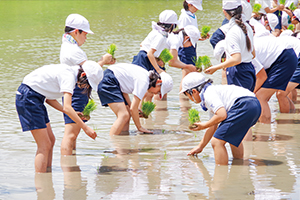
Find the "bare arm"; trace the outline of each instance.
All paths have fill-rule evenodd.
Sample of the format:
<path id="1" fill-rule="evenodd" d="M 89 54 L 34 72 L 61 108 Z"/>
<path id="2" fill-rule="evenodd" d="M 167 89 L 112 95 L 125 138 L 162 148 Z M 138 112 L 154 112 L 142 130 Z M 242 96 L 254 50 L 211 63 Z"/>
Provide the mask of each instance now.
<path id="1" fill-rule="evenodd" d="M 253 92 L 256 93 L 261 87 L 266 80 L 267 79 L 267 75 L 265 70 L 263 67 L 256 75 L 256 81 L 255 88 Z"/>
<path id="2" fill-rule="evenodd" d="M 224 62 L 217 65 L 212 66 L 205 70 L 204 72 L 208 74 L 212 74 L 216 71 L 220 69 L 225 69 L 229 67 L 231 67 L 237 65 L 241 63 L 241 55 L 240 53 L 236 53 L 231 55 L 231 58 L 228 59 Z"/>
<path id="3" fill-rule="evenodd" d="M 154 54 L 156 50 L 154 49 L 150 49 L 147 54 L 148 58 L 152 65 L 158 73 L 164 72 L 163 71 L 158 65 L 155 58 Z"/>
<path id="4" fill-rule="evenodd" d="M 195 66 L 190 64 L 186 64 L 182 62 L 178 59 L 178 51 L 174 49 L 171 49 L 170 52 L 172 54 L 173 58 L 169 61 L 169 65 L 172 67 L 179 68 L 183 68 L 181 69 L 188 70 L 190 72 L 194 72 L 196 71 L 196 67 Z"/>

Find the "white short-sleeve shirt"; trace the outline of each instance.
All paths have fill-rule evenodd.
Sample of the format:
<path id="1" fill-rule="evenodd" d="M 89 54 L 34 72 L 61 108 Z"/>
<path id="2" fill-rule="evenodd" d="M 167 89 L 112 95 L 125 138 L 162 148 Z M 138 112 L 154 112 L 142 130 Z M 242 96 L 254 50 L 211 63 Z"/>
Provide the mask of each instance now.
<path id="1" fill-rule="evenodd" d="M 184 9 L 181 10 L 181 15 L 179 16 L 178 25 L 179 28 L 183 28 L 187 26 L 188 25 L 192 25 L 196 27 L 197 29 L 198 27 L 197 18 L 195 14 L 194 14 L 189 11 L 187 11 Z"/>
<path id="2" fill-rule="evenodd" d="M 155 57 L 159 57 L 160 53 L 166 48 L 167 48 L 167 42 L 166 44 L 167 39 L 168 38 L 164 36 L 156 30 L 154 28 L 147 36 L 143 41 L 141 44 L 142 45 L 140 49 L 141 50 L 143 50 L 147 52 L 151 49 L 155 49 L 156 50 L 154 54 Z"/>
<path id="3" fill-rule="evenodd" d="M 178 51 L 179 48 L 182 47 L 183 43 L 183 35 L 181 31 L 179 34 L 175 34 L 173 33 L 169 34 L 167 41 L 168 48 L 171 50 L 172 49 L 174 49 Z"/>
<path id="4" fill-rule="evenodd" d="M 265 9 L 266 8 L 270 8 L 271 10 L 272 6 L 272 0 L 255 0 L 255 4 L 260 4 L 261 6 L 261 10 L 258 12 L 265 14 L 266 14 Z"/>
<path id="5" fill-rule="evenodd" d="M 241 55 L 241 62 L 251 62 L 253 57 L 252 53 L 253 49 L 253 32 L 250 26 L 246 23 L 245 24 L 247 28 L 247 33 L 251 43 L 251 49 L 252 50 L 248 51 L 246 43 L 246 36 L 240 27 L 235 23 L 234 18 L 231 18 L 229 22 L 229 30 L 225 38 L 226 46 L 225 51 L 226 49 L 226 55 L 231 55 L 236 53 L 240 53 Z"/>
<path id="6" fill-rule="evenodd" d="M 66 64 L 70 66 L 78 65 L 79 64 L 87 60 L 87 57 L 85 53 L 77 44 L 78 43 L 70 42 L 66 37 L 65 38 L 66 34 L 64 34 L 62 39 L 62 43 L 60 53 L 60 63 L 62 64 Z"/>
<path id="7" fill-rule="evenodd" d="M 268 69 L 275 61 L 282 52 L 285 48 L 286 50 L 286 44 L 279 39 L 281 38 L 266 36 L 262 36 L 264 37 L 255 37 L 254 40 L 254 46 L 255 50 L 256 58 L 264 67 L 264 69 Z"/>
<path id="8" fill-rule="evenodd" d="M 276 38 L 281 42 L 284 44 L 282 45 L 286 45 L 286 49 L 293 48 L 298 58 L 300 51 L 300 40 L 298 38 L 291 36 L 283 36 L 281 37 Z"/>
<path id="9" fill-rule="evenodd" d="M 141 101 L 148 89 L 149 85 L 149 72 L 143 68 L 134 64 L 124 63 L 117 63 L 119 64 L 112 65 L 107 68 L 111 70 L 112 70 L 115 76 L 119 82 L 120 86 L 122 92 L 128 94 L 132 94 L 136 96 L 137 96 Z"/>
<path id="10" fill-rule="evenodd" d="M 79 66 L 78 65 L 74 66 L 69 66 L 65 64 L 54 64 L 50 65 L 46 65 L 35 70 L 29 74 L 24 77 L 23 83 L 27 85 L 35 91 L 43 95 L 48 99 L 56 99 L 62 97 L 64 92 L 72 94 L 75 87 Z"/>
<path id="11" fill-rule="evenodd" d="M 205 105 L 208 109 L 210 113 L 210 116 L 212 116 L 222 107 L 224 107 L 227 112 L 229 111 L 236 100 L 237 99 L 241 97 L 249 96 L 251 97 L 255 97 L 255 94 L 250 91 L 249 90 L 239 86 L 233 85 L 212 85 L 208 87 L 207 88 L 203 95 L 204 97 Z"/>

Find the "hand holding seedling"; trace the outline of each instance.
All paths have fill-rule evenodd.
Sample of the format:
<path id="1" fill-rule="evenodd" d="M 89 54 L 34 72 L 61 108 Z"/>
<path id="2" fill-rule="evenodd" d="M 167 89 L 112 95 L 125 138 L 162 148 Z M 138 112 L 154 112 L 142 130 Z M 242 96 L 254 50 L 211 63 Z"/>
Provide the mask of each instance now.
<path id="1" fill-rule="evenodd" d="M 114 64 L 116 60 L 114 60 L 111 54 L 107 53 L 103 56 L 102 57 L 98 62 L 98 63 L 100 66 Z"/>
<path id="2" fill-rule="evenodd" d="M 206 36 L 206 37 L 203 38 L 201 37 L 200 36 L 199 41 L 203 41 L 209 39 L 210 38 L 210 34 L 208 32 Z"/>
<path id="3" fill-rule="evenodd" d="M 192 127 L 188 127 L 191 129 L 189 130 L 195 131 L 202 130 L 206 128 L 202 122 L 196 122 L 192 125 L 195 125 Z"/>

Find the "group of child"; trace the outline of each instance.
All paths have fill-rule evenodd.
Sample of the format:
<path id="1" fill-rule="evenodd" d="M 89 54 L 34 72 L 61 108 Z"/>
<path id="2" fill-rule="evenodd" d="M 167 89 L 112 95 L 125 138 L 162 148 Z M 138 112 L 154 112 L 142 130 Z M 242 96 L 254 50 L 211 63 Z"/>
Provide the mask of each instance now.
<path id="1" fill-rule="evenodd" d="M 297 59 L 299 52 L 297 44 L 299 40 L 295 37 L 288 42 L 284 39 L 272 37 L 270 32 L 264 27 L 270 27 L 266 20 L 264 24 L 248 15 L 251 4 L 245 0 L 223 0 L 224 25 L 215 32 L 210 40 L 214 50 L 215 57 L 220 63 L 205 70 L 205 74 L 212 74 L 219 69 L 223 69 L 226 74 L 228 85 L 213 85 L 211 80 L 205 80 L 204 76 L 196 69 L 195 64 L 197 41 L 207 40 L 210 36 L 202 38 L 199 31 L 195 12 L 202 9 L 202 0 L 185 0 L 179 19 L 174 11 L 166 10 L 160 13 L 158 22 L 152 22 L 152 30 L 142 42 L 140 46 L 140 50 L 131 63 L 115 63 L 112 55 L 107 53 L 97 62 L 87 60 L 87 56 L 80 47 L 85 42 L 87 34 L 92 34 L 88 20 L 79 14 L 72 14 L 67 17 L 62 42 L 60 54 L 60 64 L 47 65 L 37 69 L 26 76 L 18 89 L 16 97 L 16 106 L 23 131 L 31 131 L 37 145 L 37 151 L 35 159 L 35 172 L 44 172 L 51 171 L 52 155 L 55 138 L 50 125 L 44 101 L 56 109 L 64 113 L 65 130 L 61 146 L 61 155 L 71 155 L 76 146 L 76 139 L 81 129 L 90 137 L 95 139 L 97 135 L 95 131 L 84 123 L 86 119 L 79 116 L 88 102 L 92 89 L 97 91 L 102 106 L 109 106 L 117 117 L 110 130 L 110 135 L 119 135 L 129 130 L 129 124 L 131 116 L 138 131 L 148 133 L 153 133 L 142 127 L 140 121 L 140 105 L 142 101 L 152 100 L 153 97 L 161 100 L 166 98 L 166 94 L 173 89 L 173 78 L 165 71 L 164 63 L 158 58 L 164 49 L 169 49 L 172 56 L 168 66 L 182 68 L 182 80 L 180 86 L 180 92 L 186 95 L 190 100 L 200 104 L 203 110 L 208 110 L 211 118 L 206 122 L 197 122 L 194 131 L 208 128 L 199 145 L 189 152 L 188 155 L 197 155 L 211 141 L 214 151 L 216 164 L 228 164 L 228 157 L 225 145 L 228 141 L 231 147 L 233 158 L 243 159 L 243 148 L 242 141 L 249 129 L 259 120 L 264 123 L 270 123 L 268 100 L 276 91 L 278 99 L 292 103 L 287 94 L 298 85 Z M 63 96 L 62 106 L 56 99 Z M 110 65 L 103 73 L 103 65 Z M 129 94 L 133 95 L 131 101 Z"/>

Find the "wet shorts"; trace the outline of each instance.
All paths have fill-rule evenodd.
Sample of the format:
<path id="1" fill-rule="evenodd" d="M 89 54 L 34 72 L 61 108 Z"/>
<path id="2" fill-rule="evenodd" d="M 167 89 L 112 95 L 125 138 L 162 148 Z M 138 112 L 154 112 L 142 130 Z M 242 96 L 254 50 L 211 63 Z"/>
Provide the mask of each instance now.
<path id="1" fill-rule="evenodd" d="M 236 100 L 234 104 L 227 113 L 227 118 L 223 121 L 222 121 L 214 134 L 214 137 L 227 142 L 237 147 L 239 146 L 250 127 L 251 127 L 256 123 L 260 116 L 261 112 L 261 107 L 259 102 L 256 97 L 241 97 Z"/>
<path id="2" fill-rule="evenodd" d="M 87 104 L 89 100 L 87 94 L 83 93 L 84 89 L 79 88 L 76 83 L 76 85 L 73 92 L 72 99 L 72 105 L 73 109 L 77 112 L 82 112 Z M 64 113 L 64 118 L 65 124 L 74 123 L 75 123 L 68 115 Z M 85 122 L 88 120 L 82 120 Z M 62 100 L 63 102 L 63 99 Z"/>
<path id="3" fill-rule="evenodd" d="M 127 105 L 128 105 L 125 99 L 121 90 L 119 82 L 115 76 L 112 70 L 107 69 L 104 71 L 104 75 L 102 80 L 98 86 L 98 90 L 97 92 L 102 105 L 103 106 L 108 106 L 108 104 L 112 103 L 116 103 L 123 102 Z"/>
<path id="4" fill-rule="evenodd" d="M 45 98 L 46 97 L 38 93 L 33 90 L 28 86 L 24 84 L 21 84 L 18 89 L 17 91 L 16 98 L 16 103 L 15 101 L 17 111 L 22 128 L 23 131 L 27 131 L 46 128 L 46 124 L 50 122 L 48 116 L 48 114 L 46 108 L 44 104 Z"/>

